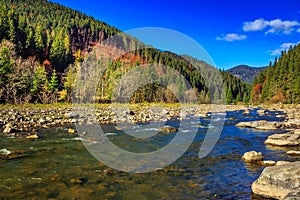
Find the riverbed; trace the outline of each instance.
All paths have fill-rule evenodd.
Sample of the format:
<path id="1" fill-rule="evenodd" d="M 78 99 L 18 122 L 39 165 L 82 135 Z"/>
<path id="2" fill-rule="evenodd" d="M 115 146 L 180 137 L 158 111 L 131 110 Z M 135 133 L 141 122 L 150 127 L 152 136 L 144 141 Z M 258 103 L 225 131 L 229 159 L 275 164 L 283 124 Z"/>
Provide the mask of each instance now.
<path id="1" fill-rule="evenodd" d="M 241 121 L 261 120 L 282 121 L 284 118 L 277 118 L 281 113 L 275 111 L 263 116 L 257 114 L 255 110 L 245 115 L 242 111 L 226 112 L 226 118 L 222 133 L 216 145 L 207 157 L 199 159 L 198 155 L 201 144 L 210 125 L 210 116 L 189 116 L 183 120 L 188 120 L 181 129 L 187 134 L 196 130 L 197 134 L 190 148 L 176 161 L 168 166 L 153 172 L 135 174 L 133 173 L 121 172 L 106 166 L 93 157 L 83 145 L 80 137 L 76 134 L 67 133 L 69 128 L 74 128 L 73 125 L 54 126 L 47 129 L 40 129 L 38 132 L 40 139 L 29 139 L 17 137 L 0 137 L 0 150 L 15 151 L 21 151 L 19 155 L 14 158 L 0 160 L 0 198 L 7 199 L 126 199 L 249 199 L 262 199 L 251 194 L 251 184 L 257 179 L 264 167 L 256 164 L 245 163 L 240 157 L 246 152 L 253 150 L 262 152 L 265 156 L 265 160 L 278 160 L 295 161 L 297 157 L 287 156 L 285 147 L 275 147 L 264 145 L 264 142 L 269 135 L 283 131 L 281 130 L 265 131 L 246 128 L 239 128 L 234 125 Z M 159 132 L 151 138 L 142 140 L 136 140 L 128 135 L 115 124 L 110 123 L 101 125 L 109 140 L 120 147 L 129 151 L 144 152 L 153 151 L 162 147 L 172 140 L 176 133 Z M 178 118 L 167 120 L 166 124 L 175 127 L 181 123 Z M 131 124 L 141 130 L 146 122 Z M 300 151 L 299 147 L 293 148 Z"/>

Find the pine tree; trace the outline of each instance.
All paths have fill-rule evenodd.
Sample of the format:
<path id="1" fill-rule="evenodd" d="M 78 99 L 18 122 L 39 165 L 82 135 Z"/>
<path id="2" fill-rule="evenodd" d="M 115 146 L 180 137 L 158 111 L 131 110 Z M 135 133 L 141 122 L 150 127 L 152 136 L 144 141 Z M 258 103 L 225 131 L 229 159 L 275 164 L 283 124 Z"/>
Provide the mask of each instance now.
<path id="1" fill-rule="evenodd" d="M 54 69 L 51 76 L 49 84 L 49 88 L 52 93 L 56 93 L 58 90 L 58 79 L 57 74 L 55 69 Z"/>
<path id="2" fill-rule="evenodd" d="M 5 47 L 3 47 L 0 51 L 0 87 L 5 85 L 7 83 L 8 79 L 8 74 L 11 73 L 12 69 L 12 65 L 13 63 L 10 57 L 9 53 L 9 49 Z"/>

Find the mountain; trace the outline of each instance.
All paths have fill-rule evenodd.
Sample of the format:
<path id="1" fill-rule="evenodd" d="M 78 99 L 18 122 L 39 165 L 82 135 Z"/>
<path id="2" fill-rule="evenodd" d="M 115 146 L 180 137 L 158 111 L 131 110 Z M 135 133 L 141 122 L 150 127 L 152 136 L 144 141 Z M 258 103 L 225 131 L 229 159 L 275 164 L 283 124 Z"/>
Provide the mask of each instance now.
<path id="1" fill-rule="evenodd" d="M 161 84 L 150 84 L 138 89 L 131 97 L 131 102 L 176 102 L 180 98 L 184 99 L 194 91 L 198 96 L 199 103 L 210 103 L 211 99 L 215 99 L 221 96 L 222 88 L 216 88 L 209 90 L 211 83 L 205 82 L 203 75 L 218 80 L 216 75 L 217 69 L 202 61 L 195 62 L 184 58 L 174 53 L 166 51 L 164 52 L 144 44 L 140 41 L 107 24 L 85 14 L 57 4 L 43 0 L 16 0 L 12 1 L 0 0 L 0 91 L 0 103 L 12 103 L 16 104 L 31 103 L 49 103 L 70 101 L 77 79 L 77 75 L 92 65 L 84 65 L 86 60 L 97 60 L 98 53 L 107 58 L 107 63 L 92 63 L 94 64 L 105 65 L 98 78 L 100 83 L 96 96 L 90 97 L 100 102 L 108 102 L 114 99 L 113 91 L 122 76 L 128 71 L 144 64 L 151 64 L 165 65 L 177 71 L 177 76 L 172 76 L 170 70 L 165 69 L 145 71 L 141 68 L 141 75 L 136 77 L 136 82 L 160 77 L 164 80 L 158 80 L 167 85 L 171 84 L 181 96 L 175 97 L 170 90 Z M 249 88 L 232 76 L 224 73 L 224 78 L 228 103 L 247 100 L 249 96 Z M 123 84 L 119 91 L 119 96 L 125 95 L 123 88 L 135 82 L 123 79 Z M 179 73 L 190 83 L 191 88 L 187 87 L 186 83 L 179 78 Z M 197 68 L 204 70 L 200 74 Z M 129 52 L 130 49 L 138 49 Z M 99 50 L 96 56 L 96 49 Z"/>
<path id="2" fill-rule="evenodd" d="M 255 103 L 269 102 L 274 103 L 286 103 L 299 104 L 300 102 L 300 44 L 291 47 L 288 51 L 282 51 L 281 55 L 278 60 L 276 57 L 273 64 L 272 63 L 254 79 L 253 83 L 251 99 Z"/>
<path id="3" fill-rule="evenodd" d="M 255 76 L 256 76 L 262 71 L 266 69 L 266 67 L 252 67 L 245 65 L 241 65 L 237 66 L 227 70 L 229 73 L 237 77 L 242 79 L 245 82 L 252 84 L 253 81 Z"/>

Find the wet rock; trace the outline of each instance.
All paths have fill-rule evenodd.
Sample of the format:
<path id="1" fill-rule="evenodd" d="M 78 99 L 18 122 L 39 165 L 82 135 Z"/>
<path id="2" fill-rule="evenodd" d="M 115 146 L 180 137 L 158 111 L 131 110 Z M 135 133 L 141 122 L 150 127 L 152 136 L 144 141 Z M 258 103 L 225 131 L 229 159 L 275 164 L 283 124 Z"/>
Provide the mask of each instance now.
<path id="1" fill-rule="evenodd" d="M 263 156 L 261 152 L 251 151 L 249 152 L 244 153 L 244 156 L 243 154 L 242 159 L 246 162 L 256 162 L 256 163 L 263 160 Z"/>
<path id="2" fill-rule="evenodd" d="M 291 151 L 287 151 L 286 154 L 289 155 L 296 156 L 300 156 L 300 151 L 299 151 L 289 150 Z"/>
<path id="3" fill-rule="evenodd" d="M 276 165 L 282 165 L 290 163 L 291 162 L 285 161 L 278 161 L 277 160 Z"/>
<path id="4" fill-rule="evenodd" d="M 260 120 L 258 121 L 242 122 L 237 123 L 236 126 L 241 127 L 249 128 L 253 128 L 263 130 L 274 130 L 278 129 L 282 127 L 282 123 L 278 122 L 272 122 L 264 120 Z"/>
<path id="5" fill-rule="evenodd" d="M 296 119 L 292 118 L 294 119 L 288 119 L 287 123 L 286 121 L 285 124 L 287 127 L 291 127 L 300 128 L 300 119 Z"/>
<path id="6" fill-rule="evenodd" d="M 263 170 L 262 174 L 259 177 L 252 185 L 252 189 L 253 193 L 254 193 L 261 196 L 269 198 L 282 199 L 286 197 L 289 193 L 294 191 L 295 189 L 299 189 L 300 184 L 300 180 L 299 176 L 300 172 L 300 161 L 286 164 L 267 167 Z"/>
<path id="7" fill-rule="evenodd" d="M 170 126 L 164 126 L 163 129 L 162 127 L 160 131 L 163 132 L 168 132 L 168 133 L 172 132 L 176 132 L 179 130 L 177 128 Z"/>
<path id="8" fill-rule="evenodd" d="M 14 150 L 10 151 L 6 149 L 5 150 L 7 151 L 1 151 L 4 153 L 0 153 L 0 161 L 1 159 L 3 160 L 7 160 L 21 158 L 27 156 L 26 152 L 23 150 Z"/>
<path id="9" fill-rule="evenodd" d="M 245 115 L 246 115 L 250 114 L 250 110 L 249 109 L 245 109 L 242 114 Z"/>
<path id="10" fill-rule="evenodd" d="M 263 115 L 267 114 L 268 111 L 263 109 L 259 109 L 261 110 L 257 110 L 257 114 L 261 116 L 265 116 Z"/>
<path id="11" fill-rule="evenodd" d="M 294 130 L 287 133 L 278 134 L 274 134 L 268 137 L 266 141 L 265 140 L 265 144 L 271 145 L 282 146 L 295 146 L 300 144 L 300 131 L 297 130 L 297 131 Z"/>
<path id="12" fill-rule="evenodd" d="M 271 160 L 263 160 L 265 161 L 261 161 L 260 164 L 264 166 L 272 166 L 276 165 L 276 162 Z"/>
<path id="13" fill-rule="evenodd" d="M 284 200 L 299 200 L 300 198 L 300 189 L 295 189 L 297 190 L 294 190 L 288 193 L 283 199 Z"/>
<path id="14" fill-rule="evenodd" d="M 71 128 L 69 128 L 68 131 L 68 133 L 73 134 L 77 131 L 76 130 Z"/>
<path id="15" fill-rule="evenodd" d="M 3 155 L 7 155 L 11 154 L 11 151 L 10 151 L 6 149 L 0 149 L 0 154 Z"/>
<path id="16" fill-rule="evenodd" d="M 31 134 L 33 135 L 29 135 L 24 138 L 28 139 L 38 139 L 40 137 L 36 134 Z"/>

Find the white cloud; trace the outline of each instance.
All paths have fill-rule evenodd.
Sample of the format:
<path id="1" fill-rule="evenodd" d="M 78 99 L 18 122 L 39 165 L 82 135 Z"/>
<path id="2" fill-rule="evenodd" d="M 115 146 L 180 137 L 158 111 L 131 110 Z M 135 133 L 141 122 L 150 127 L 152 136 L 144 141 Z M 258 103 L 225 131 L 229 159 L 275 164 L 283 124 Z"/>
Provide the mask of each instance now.
<path id="1" fill-rule="evenodd" d="M 219 37 L 215 38 L 218 40 L 231 41 L 229 42 L 239 40 L 243 40 L 247 39 L 247 36 L 245 35 L 239 35 L 235 33 L 230 33 L 232 34 L 228 34 L 221 36 L 223 37 Z"/>
<path id="2" fill-rule="evenodd" d="M 281 47 L 274 50 L 269 50 L 269 52 L 270 52 L 272 56 L 280 55 L 282 51 L 287 50 L 291 47 L 289 46 L 293 46 L 299 44 L 300 42 L 296 43 L 284 43 L 279 46 Z"/>
<path id="3" fill-rule="evenodd" d="M 262 30 L 268 26 L 268 22 L 263 19 L 258 19 L 252 22 L 244 22 L 243 30 L 246 31 L 258 31 Z"/>
<path id="4" fill-rule="evenodd" d="M 261 18 L 262 19 L 257 19 L 251 22 L 244 22 L 243 29 L 245 31 L 261 31 L 267 28 L 269 29 L 265 32 L 265 34 L 274 33 L 278 33 L 289 34 L 297 28 L 298 28 L 297 32 L 300 32 L 300 23 L 297 21 L 291 21 L 285 20 L 287 21 L 283 21 L 280 19 L 276 19 L 268 21 Z"/>

